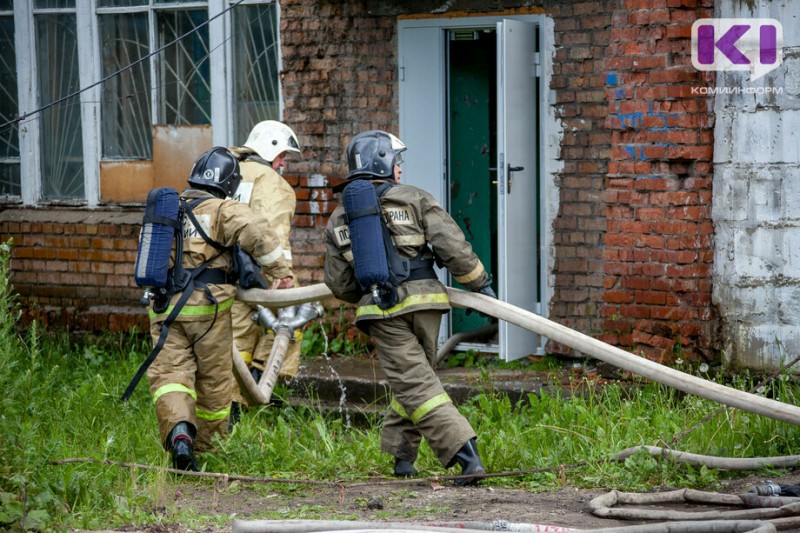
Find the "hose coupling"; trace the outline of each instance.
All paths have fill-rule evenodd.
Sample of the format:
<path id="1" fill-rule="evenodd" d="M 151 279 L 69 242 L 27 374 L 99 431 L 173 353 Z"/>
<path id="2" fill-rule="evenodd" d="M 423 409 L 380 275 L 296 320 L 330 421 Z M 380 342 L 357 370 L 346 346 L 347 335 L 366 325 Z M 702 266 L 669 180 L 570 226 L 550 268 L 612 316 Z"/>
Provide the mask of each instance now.
<path id="1" fill-rule="evenodd" d="M 769 497 L 776 496 L 780 496 L 782 491 L 782 487 L 778 484 L 771 480 L 767 480 L 764 484 L 757 485 L 752 487 L 747 491 L 750 493 L 754 493 L 760 496 L 765 496 Z"/>

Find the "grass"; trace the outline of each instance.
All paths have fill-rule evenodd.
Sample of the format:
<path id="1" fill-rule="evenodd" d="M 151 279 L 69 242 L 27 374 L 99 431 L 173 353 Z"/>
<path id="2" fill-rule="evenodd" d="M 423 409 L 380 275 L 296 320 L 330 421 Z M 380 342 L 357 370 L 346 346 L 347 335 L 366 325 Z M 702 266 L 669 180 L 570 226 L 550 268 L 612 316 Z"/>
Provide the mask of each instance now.
<path id="1" fill-rule="evenodd" d="M 22 331 L 17 328 L 18 316 L 13 290 L 8 281 L 8 249 L 0 252 L 0 489 L 0 529 L 15 531 L 91 529 L 170 522 L 215 525 L 226 517 L 198 515 L 173 503 L 176 479 L 163 471 L 123 468 L 96 462 L 54 465 L 50 462 L 75 457 L 168 466 L 168 459 L 159 442 L 148 386 L 142 383 L 127 404 L 118 399 L 149 348 L 149 340 L 137 333 L 80 337 L 44 330 L 35 324 Z M 568 470 L 569 483 L 582 487 L 599 487 L 638 491 L 664 486 L 714 489 L 722 479 L 736 474 L 679 464 L 637 453 L 622 463 L 604 461 L 607 456 L 634 445 L 663 445 L 720 406 L 652 383 L 629 391 L 615 385 L 599 388 L 586 381 L 589 393 L 577 398 L 529 395 L 528 401 L 513 406 L 507 397 L 484 394 L 459 407 L 479 434 L 478 446 L 490 472 L 523 471 L 586 462 L 585 466 Z M 320 414 L 311 399 L 306 406 L 252 410 L 245 414 L 229 438 L 200 460 L 203 470 L 254 476 L 362 482 L 373 476 L 391 477 L 391 460 L 379 450 L 379 421 L 364 427 L 349 426 L 341 416 Z M 681 439 L 678 448 L 691 453 L 739 457 L 790 455 L 800 435 L 800 428 L 744 412 L 729 409 Z M 565 483 L 557 472 L 546 472 L 485 480 L 483 484 L 538 491 L 556 488 Z M 307 489 L 301 484 L 249 485 L 248 490 L 291 498 Z M 783 401 L 797 405 L 798 385 L 786 377 L 776 381 L 769 394 Z M 310 518 L 331 515 L 329 507 L 296 507 L 264 517 Z M 430 451 L 424 444 L 416 467 L 427 475 L 447 474 Z M 732 384 L 744 391 L 751 387 L 756 377 L 740 376 Z M 231 483 L 228 491 L 242 490 L 242 483 Z"/>

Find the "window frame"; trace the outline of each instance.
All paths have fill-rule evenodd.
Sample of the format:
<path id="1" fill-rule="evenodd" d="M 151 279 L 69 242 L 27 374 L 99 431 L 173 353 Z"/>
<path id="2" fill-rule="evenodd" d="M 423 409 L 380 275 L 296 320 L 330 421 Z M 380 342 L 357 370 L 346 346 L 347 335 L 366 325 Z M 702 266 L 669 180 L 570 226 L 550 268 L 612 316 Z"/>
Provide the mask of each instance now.
<path id="1" fill-rule="evenodd" d="M 19 115 L 23 116 L 40 108 L 35 25 L 35 15 L 64 12 L 75 13 L 78 28 L 79 72 L 80 88 L 91 87 L 80 94 L 84 173 L 84 199 L 42 199 L 42 170 L 40 151 L 42 133 L 40 114 L 21 121 L 19 129 L 21 196 L 0 196 L 0 204 L 21 204 L 31 206 L 60 205 L 95 208 L 104 204 L 115 205 L 100 198 L 100 163 L 106 161 L 142 161 L 135 158 L 104 158 L 102 154 L 102 117 L 101 113 L 102 85 L 97 83 L 103 76 L 99 21 L 99 15 L 141 12 L 147 12 L 150 29 L 155 28 L 157 11 L 162 10 L 206 8 L 209 20 L 231 6 L 237 0 L 201 0 L 175 4 L 151 0 L 144 6 L 114 7 L 99 7 L 97 0 L 77 0 L 74 8 L 34 8 L 34 0 L 13 0 L 14 44 L 16 50 Z M 210 57 L 211 113 L 212 138 L 214 145 L 228 146 L 243 140 L 231 138 L 234 130 L 232 85 L 235 67 L 233 62 L 231 41 L 232 14 L 230 11 L 208 24 Z M 156 124 L 160 96 L 157 85 L 157 62 L 150 61 L 151 84 L 150 123 Z M 246 0 L 241 4 L 274 4 L 276 20 L 280 22 L 280 3 L 276 0 Z M 283 101 L 280 76 L 278 75 L 279 121 L 283 114 Z M 156 32 L 150 30 L 149 45 L 151 52 L 158 48 Z M 280 33 L 279 28 L 276 34 L 278 53 L 278 66 L 282 69 L 282 58 L 280 52 Z"/>

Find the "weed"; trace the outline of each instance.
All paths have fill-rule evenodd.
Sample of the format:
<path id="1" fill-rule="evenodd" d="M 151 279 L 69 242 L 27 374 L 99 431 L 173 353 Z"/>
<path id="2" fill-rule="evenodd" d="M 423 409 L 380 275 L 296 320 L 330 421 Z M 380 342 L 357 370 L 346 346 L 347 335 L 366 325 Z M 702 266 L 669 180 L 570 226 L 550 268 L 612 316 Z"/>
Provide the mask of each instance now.
<path id="1" fill-rule="evenodd" d="M 327 311 L 325 317 L 307 326 L 304 331 L 301 347 L 301 354 L 308 357 L 312 357 L 332 355 L 349 356 L 363 356 L 369 353 L 367 338 L 361 333 L 354 333 L 348 326 L 346 307 L 342 304 L 338 310 L 338 318 L 333 320 L 334 311 Z"/>

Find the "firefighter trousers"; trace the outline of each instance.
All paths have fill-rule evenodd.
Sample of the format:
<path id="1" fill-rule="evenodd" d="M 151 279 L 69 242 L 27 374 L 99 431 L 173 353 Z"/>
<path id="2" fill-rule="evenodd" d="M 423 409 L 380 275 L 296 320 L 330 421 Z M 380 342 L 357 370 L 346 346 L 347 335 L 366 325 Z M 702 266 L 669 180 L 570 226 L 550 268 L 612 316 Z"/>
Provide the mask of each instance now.
<path id="1" fill-rule="evenodd" d="M 202 320 L 173 322 L 163 348 L 147 371 L 156 411 L 161 441 L 169 449 L 168 437 L 174 426 L 180 422 L 189 422 L 198 429 L 194 444 L 195 451 L 202 452 L 211 449 L 213 433 L 225 438 L 227 432 L 234 378 L 232 372 L 232 340 L 230 312 L 218 314 L 215 321 L 210 318 Z M 155 343 L 158 339 L 161 323 L 151 323 L 151 335 Z"/>
<path id="2" fill-rule="evenodd" d="M 384 418 L 381 440 L 381 449 L 397 458 L 412 461 L 416 460 L 420 441 L 423 436 L 443 466 L 448 466 L 458 450 L 468 441 L 477 435 L 464 416 L 460 414 L 445 391 L 434 369 L 442 310 L 422 310 L 386 319 L 369 322 L 369 332 L 375 343 L 380 364 L 386 375 L 393 394 L 392 403 Z"/>

